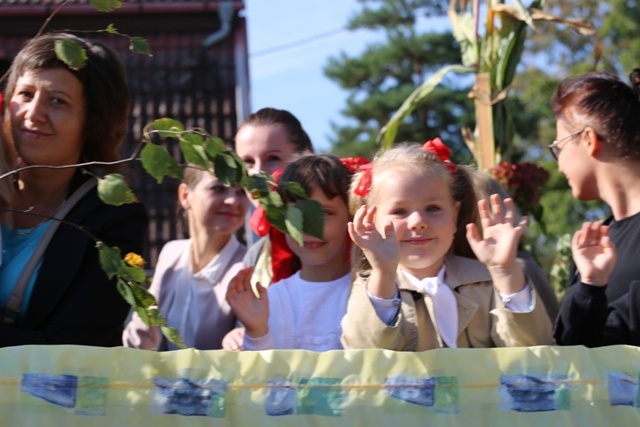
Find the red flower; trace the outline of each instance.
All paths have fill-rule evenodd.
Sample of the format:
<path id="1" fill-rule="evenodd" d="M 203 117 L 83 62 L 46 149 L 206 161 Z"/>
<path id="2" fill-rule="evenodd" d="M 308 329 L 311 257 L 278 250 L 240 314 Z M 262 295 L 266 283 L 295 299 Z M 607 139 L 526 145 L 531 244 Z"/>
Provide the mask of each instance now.
<path id="1" fill-rule="evenodd" d="M 550 178 L 548 171 L 532 163 L 527 162 L 512 164 L 505 161 L 492 168 L 490 172 L 492 177 L 511 194 L 517 206 L 525 213 L 533 211 L 538 205 L 543 192 L 543 186 Z"/>

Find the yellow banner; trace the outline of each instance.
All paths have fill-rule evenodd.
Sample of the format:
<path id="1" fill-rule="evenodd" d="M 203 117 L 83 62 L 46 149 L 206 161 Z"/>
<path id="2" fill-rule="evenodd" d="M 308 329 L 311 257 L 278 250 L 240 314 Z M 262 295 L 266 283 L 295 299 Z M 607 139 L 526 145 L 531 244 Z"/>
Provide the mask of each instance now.
<path id="1" fill-rule="evenodd" d="M 0 425 L 15 426 L 191 426 L 298 426 L 302 425 L 397 426 L 406 423 L 446 427 L 479 425 L 548 427 L 558 425 L 602 426 L 607 425 L 640 425 L 640 351 L 637 347 L 618 346 L 589 350 L 582 347 L 545 347 L 498 349 L 445 349 L 416 353 L 405 353 L 380 350 L 314 352 L 296 351 L 233 352 L 185 350 L 161 353 L 123 348 L 108 349 L 74 346 L 24 346 L 0 350 Z"/>

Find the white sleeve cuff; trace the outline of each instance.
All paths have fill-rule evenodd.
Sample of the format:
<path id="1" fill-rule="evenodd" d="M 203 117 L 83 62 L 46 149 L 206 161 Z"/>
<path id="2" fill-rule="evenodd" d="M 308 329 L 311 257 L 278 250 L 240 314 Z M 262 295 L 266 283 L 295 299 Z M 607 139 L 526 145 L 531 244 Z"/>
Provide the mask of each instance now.
<path id="1" fill-rule="evenodd" d="M 521 291 L 516 293 L 507 295 L 500 293 L 503 305 L 508 309 L 513 312 L 522 313 L 527 312 L 531 312 L 533 309 L 532 305 L 533 301 L 532 289 L 528 280 L 525 286 Z"/>

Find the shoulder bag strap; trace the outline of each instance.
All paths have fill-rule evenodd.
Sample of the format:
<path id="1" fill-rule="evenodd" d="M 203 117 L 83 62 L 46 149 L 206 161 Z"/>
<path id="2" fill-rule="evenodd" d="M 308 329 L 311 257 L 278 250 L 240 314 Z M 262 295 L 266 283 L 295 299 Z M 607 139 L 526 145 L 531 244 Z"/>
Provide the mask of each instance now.
<path id="1" fill-rule="evenodd" d="M 74 207 L 81 198 L 97 185 L 97 180 L 92 178 L 79 187 L 60 207 L 53 216 L 52 220 L 26 265 L 15 285 L 13 290 L 3 311 L 3 324 L 15 324 L 18 318 L 20 306 L 22 302 L 26 288 L 36 267 L 54 234 L 60 224 L 60 220 Z"/>

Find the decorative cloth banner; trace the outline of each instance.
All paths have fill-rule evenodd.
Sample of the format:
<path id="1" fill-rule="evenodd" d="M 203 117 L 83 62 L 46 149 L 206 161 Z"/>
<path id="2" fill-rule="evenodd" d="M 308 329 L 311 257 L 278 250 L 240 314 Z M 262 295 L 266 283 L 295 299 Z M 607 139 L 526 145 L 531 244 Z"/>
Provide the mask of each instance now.
<path id="1" fill-rule="evenodd" d="M 123 348 L 106 349 L 76 346 L 25 346 L 0 349 L 0 402 L 2 425 L 29 426 L 205 426 L 289 426 L 312 425 L 384 426 L 401 425 L 458 426 L 482 425 L 503 426 L 537 426 L 571 425 L 590 426 L 617 425 L 640 425 L 640 347 L 616 346 L 590 350 L 583 347 L 544 347 L 497 349 L 444 349 L 413 353 L 374 350 L 332 351 L 324 353 L 293 351 L 234 352 L 185 350 L 161 353 Z"/>

